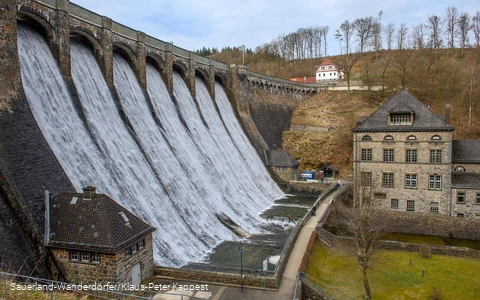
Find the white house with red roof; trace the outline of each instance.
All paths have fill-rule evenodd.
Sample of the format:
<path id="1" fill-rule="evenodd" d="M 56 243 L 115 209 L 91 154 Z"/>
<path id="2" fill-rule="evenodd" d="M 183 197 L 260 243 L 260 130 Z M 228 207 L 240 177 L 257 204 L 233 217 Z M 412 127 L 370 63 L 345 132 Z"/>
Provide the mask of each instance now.
<path id="1" fill-rule="evenodd" d="M 316 72 L 316 80 L 317 82 L 328 81 L 335 81 L 342 80 L 343 76 L 343 71 L 338 68 L 338 66 L 333 63 L 329 58 L 325 58 L 322 63 L 318 67 L 317 71 Z"/>

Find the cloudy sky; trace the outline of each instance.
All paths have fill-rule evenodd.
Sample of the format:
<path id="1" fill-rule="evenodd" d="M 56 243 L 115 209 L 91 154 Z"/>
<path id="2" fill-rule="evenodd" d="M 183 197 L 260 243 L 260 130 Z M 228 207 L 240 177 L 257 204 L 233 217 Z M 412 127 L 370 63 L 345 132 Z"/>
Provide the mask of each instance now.
<path id="1" fill-rule="evenodd" d="M 426 21 L 429 15 L 435 14 L 443 16 L 447 7 L 454 5 L 461 12 L 466 12 L 472 15 L 480 8 L 480 0 L 383 0 L 305 0 L 299 1 L 289 0 L 150 0 L 70 0 L 74 3 L 135 29 L 167 42 L 172 41 L 177 46 L 190 50 L 195 50 L 204 46 L 209 47 L 239 46 L 243 44 L 252 49 L 275 38 L 280 34 L 287 34 L 302 27 L 319 26 L 330 26 L 327 48 L 328 55 L 339 54 L 338 42 L 333 38 L 335 31 L 344 20 L 370 16 L 376 17 L 381 9 L 383 13 L 382 24 L 393 23 L 398 27 L 403 22 L 409 27 Z"/>

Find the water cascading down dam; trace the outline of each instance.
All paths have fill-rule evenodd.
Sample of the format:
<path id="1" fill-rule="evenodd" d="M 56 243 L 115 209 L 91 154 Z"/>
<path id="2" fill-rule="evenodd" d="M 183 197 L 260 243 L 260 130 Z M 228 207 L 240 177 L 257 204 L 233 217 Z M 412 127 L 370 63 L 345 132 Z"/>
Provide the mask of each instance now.
<path id="1" fill-rule="evenodd" d="M 175 266 L 198 260 L 209 250 L 222 241 L 233 238 L 234 234 L 217 219 L 216 213 L 223 213 L 250 232 L 258 232 L 262 220 L 257 214 L 283 194 L 271 178 L 235 116 L 230 103 L 221 85 L 215 83 L 215 100 L 212 99 L 205 84 L 200 78 L 196 78 L 196 98 L 192 97 L 180 73 L 173 73 L 174 98 L 170 96 L 158 69 L 147 62 L 147 82 L 145 95 L 128 61 L 117 52 L 113 57 L 114 92 L 110 90 L 90 47 L 74 40 L 70 42 L 71 54 L 71 70 L 75 93 L 66 84 L 48 45 L 42 35 L 29 27 L 18 24 L 18 44 L 23 87 L 30 107 L 43 135 L 77 191 L 87 185 L 95 185 L 100 193 L 107 194 L 157 229 L 154 235 L 154 257 L 157 264 Z"/>

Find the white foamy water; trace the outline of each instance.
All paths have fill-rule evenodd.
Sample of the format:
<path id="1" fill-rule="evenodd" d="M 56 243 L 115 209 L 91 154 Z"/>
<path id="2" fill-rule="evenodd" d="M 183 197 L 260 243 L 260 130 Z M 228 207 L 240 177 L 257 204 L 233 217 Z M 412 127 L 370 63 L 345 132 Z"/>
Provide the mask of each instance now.
<path id="1" fill-rule="evenodd" d="M 175 266 L 198 260 L 215 245 L 226 239 L 235 238 L 230 230 L 221 224 L 214 214 L 221 212 L 250 231 L 255 232 L 262 221 L 257 213 L 283 195 L 269 176 L 241 128 L 221 86 L 216 87 L 219 115 L 202 82 L 197 81 L 198 106 L 191 96 L 183 80 L 178 74 L 174 74 L 175 103 L 169 95 L 158 71 L 147 64 L 147 87 L 149 99 L 145 97 L 127 61 L 119 55 L 114 55 L 114 79 L 119 102 L 115 101 L 89 48 L 78 43 L 71 42 L 72 75 L 78 95 L 77 101 L 70 95 L 48 46 L 42 37 L 33 30 L 19 26 L 19 48 L 23 85 L 30 106 L 44 136 L 77 190 L 86 185 L 98 186 L 98 192 L 107 194 L 157 229 L 154 235 L 154 257 L 157 264 Z M 132 127 L 130 129 L 119 113 L 120 108 Z M 151 111 L 149 101 L 152 105 L 157 121 Z"/>

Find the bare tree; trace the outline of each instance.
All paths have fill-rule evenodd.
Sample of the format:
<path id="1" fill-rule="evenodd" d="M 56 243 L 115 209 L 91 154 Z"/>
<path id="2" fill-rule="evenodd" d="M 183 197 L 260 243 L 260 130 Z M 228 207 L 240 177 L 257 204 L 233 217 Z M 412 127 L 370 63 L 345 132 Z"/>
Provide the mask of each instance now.
<path id="1" fill-rule="evenodd" d="M 433 52 L 436 53 L 437 51 L 441 46 L 443 41 L 442 42 L 441 35 L 442 23 L 440 17 L 436 15 L 431 15 L 433 16 L 428 17 L 428 24 L 427 26 L 429 30 L 429 45 Z"/>
<path id="2" fill-rule="evenodd" d="M 372 41 L 373 47 L 375 51 L 380 51 L 382 48 L 382 44 L 381 33 L 382 29 L 381 20 L 383 15 L 383 11 L 380 11 L 378 15 L 378 16 L 374 22 L 372 30 Z"/>
<path id="3" fill-rule="evenodd" d="M 464 52 L 464 48 L 468 45 L 469 40 L 469 36 L 468 34 L 469 32 L 471 27 L 470 20 L 468 13 L 461 13 L 459 17 L 458 16 L 458 21 L 457 32 L 458 32 L 460 48 L 462 49 L 462 53 Z"/>
<path id="4" fill-rule="evenodd" d="M 396 52 L 394 56 L 393 65 L 393 72 L 397 77 L 397 82 L 399 81 L 402 89 L 406 88 L 412 76 L 407 75 L 410 73 L 413 66 L 411 61 L 413 54 L 411 50 L 401 50 Z"/>
<path id="5" fill-rule="evenodd" d="M 347 81 L 348 91 L 348 100 L 352 99 L 351 98 L 350 85 L 351 75 L 352 77 L 352 71 L 353 67 L 358 59 L 358 55 L 355 55 L 350 52 L 351 41 L 355 26 L 354 27 L 354 23 L 352 23 L 347 20 L 345 20 L 340 27 L 341 36 L 343 36 L 343 40 L 345 45 L 346 50 L 344 56 L 343 70 L 344 76 Z"/>
<path id="6" fill-rule="evenodd" d="M 353 201 L 354 207 L 351 206 L 352 202 L 351 196 L 347 195 L 335 202 L 335 210 L 334 212 L 337 234 L 345 238 L 339 240 L 356 259 L 361 269 L 365 293 L 365 298 L 371 299 L 371 290 L 367 274 L 367 272 L 372 265 L 374 256 L 379 247 L 379 241 L 383 234 L 388 223 L 381 213 L 380 202 L 374 199 L 375 193 L 374 183 L 369 186 L 361 186 L 359 183 L 355 188 Z"/>
<path id="7" fill-rule="evenodd" d="M 390 23 L 386 26 L 385 31 L 386 35 L 387 47 L 388 50 L 392 50 L 393 48 L 393 42 L 395 30 L 394 24 L 392 23 Z"/>
<path id="8" fill-rule="evenodd" d="M 345 47 L 346 49 L 345 54 L 350 54 L 351 42 L 355 26 L 354 23 L 352 23 L 347 20 L 345 20 L 340 26 L 340 32 L 342 33 L 344 44 L 345 42 Z"/>
<path id="9" fill-rule="evenodd" d="M 358 39 L 359 47 L 361 55 L 364 51 L 364 48 L 372 36 L 373 30 L 373 26 L 374 22 L 373 17 L 363 17 L 365 18 L 360 18 L 355 20 L 354 22 L 354 26 L 356 31 L 356 35 Z"/>
<path id="10" fill-rule="evenodd" d="M 422 49 L 425 47 L 425 40 L 424 42 L 425 34 L 425 25 L 422 23 L 419 24 L 414 26 L 413 27 L 412 36 L 413 44 L 413 48 L 421 50 Z"/>
<path id="11" fill-rule="evenodd" d="M 322 27 L 323 30 L 322 30 L 324 45 L 324 54 L 326 58 L 327 55 L 327 37 L 326 39 L 329 29 L 329 27 L 327 26 Z"/>
<path id="12" fill-rule="evenodd" d="M 403 22 L 400 26 L 399 30 L 398 28 L 397 39 L 397 49 L 400 50 L 404 49 L 405 44 L 406 42 L 408 29 L 406 25 Z"/>
<path id="13" fill-rule="evenodd" d="M 480 45 L 480 11 L 476 11 L 476 13 L 473 17 L 472 15 L 472 29 L 476 43 L 476 45 L 477 49 Z"/>
<path id="14" fill-rule="evenodd" d="M 446 26 L 446 30 L 448 41 L 448 47 L 451 49 L 455 48 L 454 47 L 454 42 L 457 23 L 458 15 L 458 11 L 456 7 L 454 6 L 448 6 L 446 10 L 445 20 Z"/>

